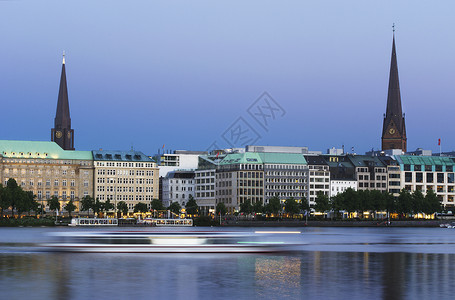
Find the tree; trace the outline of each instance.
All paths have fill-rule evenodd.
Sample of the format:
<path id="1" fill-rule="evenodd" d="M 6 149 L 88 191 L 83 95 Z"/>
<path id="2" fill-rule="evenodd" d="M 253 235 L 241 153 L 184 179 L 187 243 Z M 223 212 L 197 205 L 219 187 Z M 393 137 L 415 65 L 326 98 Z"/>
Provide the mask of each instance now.
<path id="1" fill-rule="evenodd" d="M 151 203 L 151 209 L 154 210 L 160 211 L 165 209 L 163 205 L 161 200 L 157 199 L 153 199 Z"/>
<path id="2" fill-rule="evenodd" d="M 56 216 L 57 215 L 57 211 L 60 210 L 60 203 L 57 197 L 56 196 L 52 196 L 47 202 L 48 202 L 49 208 L 50 210 L 55 211 Z"/>
<path id="3" fill-rule="evenodd" d="M 289 198 L 285 201 L 285 209 L 286 213 L 290 214 L 292 217 L 294 214 L 298 214 L 300 210 L 299 208 L 299 204 L 297 203 L 293 197 Z"/>
<path id="4" fill-rule="evenodd" d="M 110 209 L 111 210 L 115 208 L 115 205 L 109 201 L 111 200 L 109 199 L 108 199 L 103 203 L 101 203 L 100 208 L 101 212 L 106 211 L 107 213 Z"/>
<path id="5" fill-rule="evenodd" d="M 86 195 L 88 196 L 84 196 L 81 201 L 81 209 L 84 211 L 88 211 L 94 207 L 95 201 L 92 196 Z"/>
<path id="6" fill-rule="evenodd" d="M 427 214 L 431 214 L 437 212 L 441 212 L 442 210 L 441 204 L 438 198 L 434 192 L 433 190 L 427 190 L 427 192 L 424 199 L 425 201 L 424 209 L 423 212 Z"/>
<path id="7" fill-rule="evenodd" d="M 413 209 L 412 204 L 412 197 L 410 193 L 405 189 L 403 188 L 400 192 L 400 193 L 397 199 L 397 210 L 399 214 L 406 215 L 412 213 Z"/>
<path id="8" fill-rule="evenodd" d="M 384 198 L 384 202 L 385 208 L 389 217 L 390 213 L 396 212 L 396 198 L 390 193 L 386 192 L 383 196 Z"/>
<path id="9" fill-rule="evenodd" d="M 263 203 L 260 201 L 258 201 L 254 203 L 253 208 L 253 212 L 256 213 L 263 213 L 264 209 Z"/>
<path id="10" fill-rule="evenodd" d="M 245 200 L 244 202 L 240 204 L 240 212 L 246 214 L 251 214 L 253 210 L 253 206 L 251 204 L 250 200 Z"/>
<path id="11" fill-rule="evenodd" d="M 177 202 L 172 202 L 168 208 L 169 210 L 175 214 L 180 214 L 181 207 L 179 203 Z"/>
<path id="12" fill-rule="evenodd" d="M 6 195 L 6 190 L 0 182 L 0 215 L 2 219 L 3 217 L 3 213 L 4 209 L 7 209 L 10 205 Z"/>
<path id="13" fill-rule="evenodd" d="M 12 178 L 9 178 L 7 182 L 6 190 L 5 195 L 6 195 L 7 203 L 9 203 L 9 207 L 11 207 L 11 216 L 14 216 L 14 211 L 16 207 L 16 200 L 19 199 L 20 195 L 21 189 L 17 184 L 16 180 Z"/>
<path id="14" fill-rule="evenodd" d="M 221 202 L 216 205 L 216 213 L 217 215 L 221 215 L 221 216 L 226 214 L 227 213 L 227 209 L 224 203 Z"/>
<path id="15" fill-rule="evenodd" d="M 71 213 L 76 210 L 77 207 L 74 204 L 72 199 L 66 204 L 65 208 L 68 213 L 69 213 L 69 217 L 71 217 Z"/>
<path id="16" fill-rule="evenodd" d="M 385 195 L 380 191 L 376 190 L 372 190 L 371 192 L 370 190 L 370 209 L 376 212 L 380 211 L 384 211 L 386 207 L 385 202 Z"/>
<path id="17" fill-rule="evenodd" d="M 191 196 L 190 194 L 189 199 L 185 207 L 188 214 L 193 215 L 197 215 L 198 213 L 198 207 L 197 203 L 194 199 L 192 195 Z"/>
<path id="18" fill-rule="evenodd" d="M 103 203 L 100 202 L 98 198 L 97 197 L 91 207 L 94 213 L 94 214 L 98 215 L 99 212 L 103 210 Z"/>
<path id="19" fill-rule="evenodd" d="M 343 199 L 343 209 L 350 213 L 352 213 L 356 211 L 360 208 L 358 193 L 354 190 L 352 188 L 348 188 L 343 194 L 344 194 Z"/>
<path id="20" fill-rule="evenodd" d="M 316 202 L 315 209 L 315 210 L 319 212 L 324 213 L 329 210 L 330 210 L 330 206 L 328 197 L 323 193 L 321 192 L 319 192 L 315 201 Z"/>
<path id="21" fill-rule="evenodd" d="M 126 202 L 124 201 L 119 201 L 117 204 L 117 210 L 121 212 L 123 216 L 128 214 L 128 206 Z"/>
<path id="22" fill-rule="evenodd" d="M 265 208 L 266 212 L 277 215 L 280 210 L 281 210 L 281 202 L 278 196 L 274 196 L 269 199 L 269 203 L 267 204 Z"/>
<path id="23" fill-rule="evenodd" d="M 141 202 L 137 203 L 134 207 L 134 212 L 137 213 L 137 212 L 146 213 L 148 210 L 147 204 Z"/>
<path id="24" fill-rule="evenodd" d="M 413 213 L 415 213 L 424 212 L 425 208 L 425 197 L 420 190 L 415 190 L 412 194 L 412 209 Z"/>

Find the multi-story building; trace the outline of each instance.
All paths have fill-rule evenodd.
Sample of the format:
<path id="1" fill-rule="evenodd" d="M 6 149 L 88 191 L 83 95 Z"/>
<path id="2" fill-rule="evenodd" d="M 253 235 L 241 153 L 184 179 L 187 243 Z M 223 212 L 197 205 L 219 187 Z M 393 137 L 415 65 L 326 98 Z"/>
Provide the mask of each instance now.
<path id="1" fill-rule="evenodd" d="M 201 155 L 207 155 L 207 152 L 198 151 L 176 150 L 171 153 L 167 153 L 159 155 L 159 161 L 160 177 L 165 177 L 167 174 L 169 172 L 181 169 L 189 170 L 190 169 L 196 169 L 198 166 L 198 157 Z"/>
<path id="2" fill-rule="evenodd" d="M 403 188 L 410 192 L 418 190 L 425 194 L 429 190 L 433 190 L 440 200 L 441 204 L 447 207 L 454 207 L 455 187 L 455 179 L 454 172 L 455 158 L 436 156 L 415 156 L 399 155 L 395 157 L 401 172 L 400 177 L 395 179 L 400 179 L 400 189 Z"/>
<path id="3" fill-rule="evenodd" d="M 176 202 L 182 207 L 186 207 L 185 206 L 190 198 L 190 196 L 194 197 L 195 189 L 195 172 L 192 170 L 180 170 L 174 171 L 168 173 L 165 178 L 162 179 L 163 198 L 162 201 L 164 206 L 168 207 L 171 203 Z"/>
<path id="4" fill-rule="evenodd" d="M 219 162 L 215 175 L 215 193 L 216 203 L 224 203 L 230 212 L 237 211 L 242 203 L 248 201 L 253 205 L 258 202 L 264 205 L 268 203 L 271 198 L 276 196 L 283 202 L 287 199 L 292 197 L 299 201 L 302 197 L 308 197 L 308 168 L 305 159 L 302 154 L 294 153 L 281 153 L 277 152 L 271 153 L 261 152 L 229 153 Z"/>
<path id="5" fill-rule="evenodd" d="M 309 193 L 308 200 L 310 205 L 315 205 L 317 196 L 320 192 L 328 197 L 330 192 L 330 177 L 329 166 L 325 160 L 323 156 L 306 155 L 305 158 L 307 162 L 309 171 L 309 175 L 308 176 L 309 180 L 308 189 Z"/>
<path id="6" fill-rule="evenodd" d="M 264 171 L 265 175 L 264 179 L 265 191 L 265 204 L 267 204 L 272 197 L 277 196 L 283 202 L 291 197 L 299 200 L 304 197 L 308 199 L 308 177 L 309 172 L 307 163 L 302 154 L 288 153 L 258 153 L 264 165 Z"/>
<path id="7" fill-rule="evenodd" d="M 378 190 L 382 192 L 387 191 L 387 167 L 378 157 L 374 157 L 363 155 L 348 155 L 348 157 L 351 161 L 355 168 L 355 174 L 358 185 L 358 190 Z"/>
<path id="8" fill-rule="evenodd" d="M 330 192 L 329 197 L 331 198 L 337 195 L 337 194 L 345 192 L 347 189 L 351 188 L 351 189 L 356 191 L 357 189 L 357 181 L 355 180 L 330 180 Z"/>
<path id="9" fill-rule="evenodd" d="M 217 161 L 222 159 L 220 158 L 225 156 L 216 155 L 210 156 L 200 156 L 199 159 L 198 169 L 195 172 L 195 195 L 194 197 L 199 207 L 202 214 L 206 215 L 215 213 L 216 206 L 215 191 L 215 176 L 217 165 Z"/>
<path id="10" fill-rule="evenodd" d="M 245 153 L 235 153 L 226 155 L 219 163 L 215 176 L 215 193 L 216 203 L 224 203 L 227 208 L 229 213 L 233 213 L 239 210 L 239 205 L 247 201 L 253 204 L 257 202 L 264 203 L 264 167 L 258 153 L 247 152 Z"/>
<path id="11" fill-rule="evenodd" d="M 63 208 L 69 200 L 73 200 L 75 205 L 79 208 L 79 202 L 84 196 L 93 195 L 93 159 L 91 151 L 65 151 L 54 142 L 32 141 L 20 141 L 0 140 L 0 171 L 1 181 L 5 186 L 9 178 L 14 178 L 18 184 L 26 191 L 32 191 L 37 201 L 46 204 L 46 200 L 50 199 L 52 196 L 56 196 L 60 201 Z"/>
<path id="12" fill-rule="evenodd" d="M 100 150 L 98 151 L 93 151 L 94 167 L 94 197 L 103 202 L 108 200 L 115 205 L 120 201 L 126 202 L 130 211 L 132 211 L 137 203 L 146 203 L 150 209 L 152 199 L 158 199 L 159 171 L 155 162 L 143 153 L 138 151 L 112 151 Z"/>

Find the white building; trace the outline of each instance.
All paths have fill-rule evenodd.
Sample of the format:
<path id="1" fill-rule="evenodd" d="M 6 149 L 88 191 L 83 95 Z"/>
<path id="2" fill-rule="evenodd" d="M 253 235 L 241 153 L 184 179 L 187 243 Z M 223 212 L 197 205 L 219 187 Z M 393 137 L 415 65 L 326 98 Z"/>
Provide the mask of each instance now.
<path id="1" fill-rule="evenodd" d="M 330 183 L 330 198 L 336 196 L 337 194 L 345 192 L 348 188 L 350 188 L 356 191 L 357 191 L 357 181 L 355 180 L 331 180 Z"/>
<path id="2" fill-rule="evenodd" d="M 197 151 L 175 150 L 174 153 L 164 154 L 160 155 L 159 172 L 159 177 L 166 177 L 169 172 L 177 170 L 185 169 L 186 170 L 191 169 L 195 170 L 198 166 L 198 159 L 200 155 L 206 155 L 208 152 Z"/>
<path id="3" fill-rule="evenodd" d="M 164 206 L 168 207 L 171 203 L 176 202 L 183 208 L 187 203 L 190 197 L 190 194 L 194 198 L 195 188 L 195 182 L 194 178 L 195 174 L 193 170 L 180 170 L 174 171 L 168 173 L 166 177 L 162 178 L 162 190 L 163 196 L 162 201 Z"/>

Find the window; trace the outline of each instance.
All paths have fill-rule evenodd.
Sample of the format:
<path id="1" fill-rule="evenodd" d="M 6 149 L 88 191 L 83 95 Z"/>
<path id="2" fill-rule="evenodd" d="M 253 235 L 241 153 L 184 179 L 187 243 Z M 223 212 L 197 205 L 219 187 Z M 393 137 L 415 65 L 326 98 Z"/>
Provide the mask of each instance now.
<path id="1" fill-rule="evenodd" d="M 54 180 L 54 186 L 58 186 L 59 185 L 59 181 L 57 180 L 58 179 Z"/>
<path id="2" fill-rule="evenodd" d="M 427 173 L 426 176 L 427 177 L 426 180 L 427 183 L 433 183 L 434 181 L 434 177 L 433 173 Z"/>
<path id="3" fill-rule="evenodd" d="M 410 172 L 405 172 L 405 182 L 412 182 L 412 173 Z"/>
<path id="4" fill-rule="evenodd" d="M 76 192 L 72 191 L 70 193 L 70 199 L 73 200 L 75 199 L 75 193 Z"/>
<path id="5" fill-rule="evenodd" d="M 416 175 L 416 182 L 418 183 L 422 183 L 423 181 L 423 173 L 421 172 L 417 172 Z"/>
<path id="6" fill-rule="evenodd" d="M 62 186 L 66 187 L 67 185 L 67 180 L 62 180 Z"/>
<path id="7" fill-rule="evenodd" d="M 437 173 L 437 182 L 440 183 L 444 183 L 444 173 Z"/>
<path id="8" fill-rule="evenodd" d="M 454 183 L 454 173 L 448 173 L 447 175 L 448 183 Z"/>
<path id="9" fill-rule="evenodd" d="M 75 180 L 71 180 L 70 185 L 71 187 L 75 187 Z"/>

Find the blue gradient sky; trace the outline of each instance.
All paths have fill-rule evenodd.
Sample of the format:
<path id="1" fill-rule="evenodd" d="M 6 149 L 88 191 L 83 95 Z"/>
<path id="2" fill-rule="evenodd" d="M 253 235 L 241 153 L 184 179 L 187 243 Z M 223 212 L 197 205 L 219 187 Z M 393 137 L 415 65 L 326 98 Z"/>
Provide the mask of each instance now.
<path id="1" fill-rule="evenodd" d="M 455 1 L 268 1 L 260 0 L 238 1 L 163 1 L 69 0 L 63 1 L 13 0 L 0 2 L 0 94 L 2 110 L 0 139 L 33 140 L 49 140 L 55 114 L 61 66 L 61 51 L 66 50 L 67 76 L 72 121 L 76 150 L 107 149 L 136 149 L 152 155 L 165 143 L 167 149 L 205 150 L 214 141 L 225 147 L 221 135 L 238 117 L 242 117 L 263 137 L 255 144 L 295 146 L 308 146 L 312 150 L 321 150 L 342 145 L 359 153 L 379 148 L 383 115 L 385 111 L 392 39 L 392 23 L 396 23 L 396 42 L 403 109 L 405 113 L 409 151 L 418 147 L 440 151 L 436 141 L 441 138 L 443 151 L 454 150 L 455 42 L 453 37 Z M 285 110 L 287 114 L 271 123 L 266 132 L 245 111 L 266 90 Z"/>

